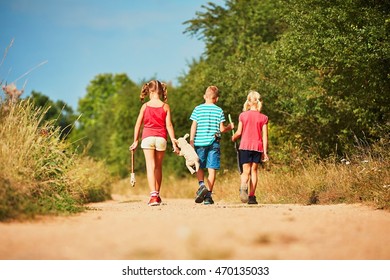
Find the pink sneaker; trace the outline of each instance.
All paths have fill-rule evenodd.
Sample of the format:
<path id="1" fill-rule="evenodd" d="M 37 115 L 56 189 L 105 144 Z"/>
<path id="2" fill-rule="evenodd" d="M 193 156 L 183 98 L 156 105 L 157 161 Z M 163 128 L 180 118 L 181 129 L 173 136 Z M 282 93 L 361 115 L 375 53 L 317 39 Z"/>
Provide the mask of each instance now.
<path id="1" fill-rule="evenodd" d="M 157 196 L 151 196 L 149 201 L 148 204 L 150 206 L 156 206 L 160 205 L 161 201 L 161 199 Z"/>

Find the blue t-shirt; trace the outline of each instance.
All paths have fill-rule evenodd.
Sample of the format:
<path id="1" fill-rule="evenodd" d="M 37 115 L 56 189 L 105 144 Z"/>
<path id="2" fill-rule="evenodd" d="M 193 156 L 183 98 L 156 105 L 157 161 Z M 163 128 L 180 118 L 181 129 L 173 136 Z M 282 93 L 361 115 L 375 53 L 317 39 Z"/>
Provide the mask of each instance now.
<path id="1" fill-rule="evenodd" d="M 203 104 L 196 106 L 191 115 L 190 120 L 197 122 L 197 128 L 194 140 L 194 146 L 209 146 L 214 142 L 216 133 L 220 132 L 220 123 L 225 121 L 225 117 L 221 108 L 214 104 Z"/>

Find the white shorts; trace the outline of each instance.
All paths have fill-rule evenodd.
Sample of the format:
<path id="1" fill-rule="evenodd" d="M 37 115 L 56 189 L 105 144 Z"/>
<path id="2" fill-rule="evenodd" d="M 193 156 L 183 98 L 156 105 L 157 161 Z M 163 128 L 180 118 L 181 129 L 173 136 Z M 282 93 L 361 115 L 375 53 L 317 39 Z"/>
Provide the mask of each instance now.
<path id="1" fill-rule="evenodd" d="M 158 151 L 165 151 L 167 146 L 167 140 L 162 137 L 158 137 L 152 136 L 144 138 L 141 143 L 141 148 L 144 149 L 154 149 Z"/>

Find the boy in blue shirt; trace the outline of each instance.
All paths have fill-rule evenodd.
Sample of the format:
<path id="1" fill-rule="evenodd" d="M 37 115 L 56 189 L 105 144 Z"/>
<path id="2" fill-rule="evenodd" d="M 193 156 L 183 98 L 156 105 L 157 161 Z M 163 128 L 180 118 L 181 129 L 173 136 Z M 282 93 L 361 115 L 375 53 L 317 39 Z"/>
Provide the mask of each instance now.
<path id="1" fill-rule="evenodd" d="M 213 204 L 214 202 L 211 196 L 216 177 L 216 171 L 220 169 L 220 140 L 221 134 L 230 131 L 234 128 L 234 123 L 224 126 L 225 119 L 223 110 L 215 104 L 218 100 L 219 96 L 219 89 L 215 86 L 209 86 L 206 90 L 204 96 L 205 103 L 196 106 L 189 119 L 193 121 L 192 122 L 190 133 L 190 143 L 195 149 L 199 157 L 200 163 L 200 167 L 197 173 L 197 178 L 199 182 L 199 188 L 196 194 L 195 203 Z M 208 169 L 207 188 L 204 182 L 204 169 Z"/>

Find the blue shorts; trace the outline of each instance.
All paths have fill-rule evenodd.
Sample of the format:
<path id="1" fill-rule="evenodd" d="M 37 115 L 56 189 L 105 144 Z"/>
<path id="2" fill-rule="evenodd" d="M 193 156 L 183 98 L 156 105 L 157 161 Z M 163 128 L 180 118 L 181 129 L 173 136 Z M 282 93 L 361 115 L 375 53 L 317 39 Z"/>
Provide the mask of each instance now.
<path id="1" fill-rule="evenodd" d="M 239 150 L 239 157 L 240 163 L 241 165 L 247 163 L 260 163 L 262 154 L 261 152 L 248 150 Z"/>
<path id="2" fill-rule="evenodd" d="M 196 153 L 197 153 L 199 158 L 200 168 L 220 169 L 220 143 L 216 142 L 214 142 L 214 143 L 208 146 L 201 147 L 199 146 L 195 147 Z"/>

